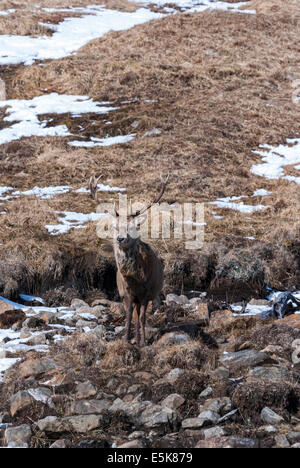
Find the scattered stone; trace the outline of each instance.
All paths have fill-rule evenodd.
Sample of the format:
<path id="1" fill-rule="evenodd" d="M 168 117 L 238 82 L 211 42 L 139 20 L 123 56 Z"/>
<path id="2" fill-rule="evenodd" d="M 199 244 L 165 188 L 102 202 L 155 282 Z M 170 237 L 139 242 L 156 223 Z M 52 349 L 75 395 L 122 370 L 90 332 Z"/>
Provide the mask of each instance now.
<path id="1" fill-rule="evenodd" d="M 207 441 L 200 440 L 197 444 L 195 448 L 250 448 L 258 448 L 259 446 L 258 440 L 254 439 L 245 438 L 237 436 L 233 436 L 229 437 L 224 437 L 206 440 Z"/>
<path id="2" fill-rule="evenodd" d="M 93 321 L 90 321 L 81 319 L 76 322 L 76 327 L 82 329 L 87 328 L 91 329 L 95 329 L 97 327 L 97 323 Z"/>
<path id="3" fill-rule="evenodd" d="M 221 380 L 226 381 L 229 379 L 230 375 L 230 374 L 229 370 L 223 367 L 218 367 L 213 371 L 211 375 L 215 380 L 219 381 Z"/>
<path id="4" fill-rule="evenodd" d="M 150 401 L 138 401 L 137 399 L 131 402 L 125 402 L 119 398 L 117 398 L 109 409 L 110 412 L 117 413 L 121 411 L 125 413 L 132 422 L 137 425 L 152 428 L 163 426 L 172 427 L 177 425 L 178 419 L 177 413 L 173 410 L 167 407 L 163 407 L 155 404 Z"/>
<path id="5" fill-rule="evenodd" d="M 222 417 L 218 420 L 219 424 L 224 422 L 228 420 L 237 413 L 238 410 L 236 409 L 234 410 L 233 410 L 226 414 Z"/>
<path id="6" fill-rule="evenodd" d="M 7 444 L 7 445 L 11 446 L 15 443 L 15 446 L 20 446 L 23 444 L 27 444 L 30 442 L 31 436 L 32 435 L 30 426 L 26 424 L 23 425 L 15 427 L 8 427 L 5 431 L 5 440 Z"/>
<path id="7" fill-rule="evenodd" d="M 207 399 L 204 403 L 204 404 L 200 406 L 200 411 L 208 410 L 212 411 L 216 413 L 228 412 L 232 410 L 232 402 L 230 398 L 228 397 L 219 397 L 221 398 L 211 399 Z"/>
<path id="8" fill-rule="evenodd" d="M 185 401 L 185 400 L 181 395 L 177 394 L 170 394 L 160 403 L 162 407 L 167 407 L 174 410 L 178 409 L 181 405 L 182 406 Z"/>
<path id="9" fill-rule="evenodd" d="M 281 434 L 277 434 L 275 437 L 276 447 L 279 448 L 289 448 L 290 446 L 290 444 L 285 435 Z"/>
<path id="10" fill-rule="evenodd" d="M 207 429 L 206 429 L 203 431 L 205 440 L 207 440 L 221 437 L 226 436 L 226 431 L 222 428 L 218 426 Z"/>
<path id="11" fill-rule="evenodd" d="M 265 435 L 270 435 L 278 433 L 278 429 L 275 427 L 271 425 L 265 425 L 267 426 L 262 426 L 257 429 L 257 433 L 262 437 L 267 436 Z"/>
<path id="12" fill-rule="evenodd" d="M 43 328 L 46 324 L 45 321 L 40 318 L 36 316 L 37 317 L 30 317 L 26 319 L 23 323 L 23 327 L 31 328 L 35 329 L 39 328 Z"/>
<path id="13" fill-rule="evenodd" d="M 85 433 L 91 431 L 100 427 L 102 423 L 102 417 L 99 415 L 81 415 L 79 416 L 73 416 L 64 418 L 60 418 L 53 416 L 49 416 L 37 422 L 39 430 L 48 433 L 61 433 L 68 432 Z"/>
<path id="14" fill-rule="evenodd" d="M 291 448 L 296 448 L 300 449 L 300 443 L 297 443 L 293 445 L 292 444 Z"/>
<path id="15" fill-rule="evenodd" d="M 266 362 L 269 361 L 269 356 L 265 353 L 253 350 L 244 350 L 238 352 L 232 353 L 228 353 L 221 356 L 220 361 L 224 366 L 230 369 L 239 370 L 246 367 L 253 367 Z"/>
<path id="16" fill-rule="evenodd" d="M 10 410 L 11 415 L 14 416 L 20 411 L 24 410 L 32 405 L 34 400 L 32 396 L 26 391 L 19 391 L 17 394 L 13 395 L 11 399 Z"/>
<path id="17" fill-rule="evenodd" d="M 168 373 L 166 377 L 168 381 L 172 382 L 170 383 L 175 383 L 178 378 L 186 373 L 185 372 L 183 369 L 178 368 L 174 368 Z"/>
<path id="18" fill-rule="evenodd" d="M 265 423 L 273 425 L 281 424 L 284 420 L 282 417 L 269 408 L 267 407 L 265 407 L 261 412 L 261 418 Z"/>
<path id="19" fill-rule="evenodd" d="M 287 435 L 287 437 L 289 441 L 291 444 L 300 443 L 300 432 L 290 431 L 289 431 Z"/>
<path id="20" fill-rule="evenodd" d="M 19 412 L 31 406 L 36 401 L 40 402 L 44 404 L 48 404 L 51 408 L 53 405 L 51 397 L 51 392 L 49 389 L 41 388 L 31 388 L 33 389 L 24 390 L 20 391 L 16 394 L 12 396 L 10 406 L 10 412 L 13 417 Z"/>
<path id="21" fill-rule="evenodd" d="M 280 346 L 273 345 L 269 345 L 261 351 L 264 353 L 275 354 L 279 354 L 283 353 L 284 349 Z"/>
<path id="22" fill-rule="evenodd" d="M 139 448 L 145 448 L 146 446 L 145 442 L 144 441 L 140 439 L 138 439 L 130 441 L 118 446 L 117 448 L 126 448 L 130 449 Z"/>
<path id="23" fill-rule="evenodd" d="M 206 398 L 212 395 L 213 391 L 213 388 L 211 387 L 207 387 L 206 389 L 202 391 L 199 395 L 199 398 Z"/>
<path id="24" fill-rule="evenodd" d="M 80 400 L 78 401 L 74 401 L 70 403 L 69 409 L 68 413 L 71 415 L 82 415 L 101 414 L 111 406 L 111 403 L 106 400 Z"/>
<path id="25" fill-rule="evenodd" d="M 146 437 L 146 433 L 143 431 L 135 431 L 128 436 L 128 440 L 133 440 Z"/>
<path id="26" fill-rule="evenodd" d="M 163 335 L 157 342 L 157 346 L 164 346 L 177 345 L 186 344 L 189 340 L 190 342 L 190 338 L 188 335 L 181 333 L 174 332 L 170 332 Z"/>
<path id="27" fill-rule="evenodd" d="M 254 378 L 266 381 L 275 382 L 280 382 L 284 380 L 286 380 L 292 377 L 292 373 L 285 367 L 277 367 L 274 366 L 270 367 L 257 367 L 252 370 L 250 370 L 248 374 L 248 378 Z"/>
<path id="28" fill-rule="evenodd" d="M 47 373 L 54 370 L 58 369 L 59 367 L 58 363 L 54 361 L 55 360 L 49 358 L 37 359 L 30 359 L 30 358 L 23 362 L 20 366 L 20 376 L 25 378 L 28 377 L 36 376 Z"/>
<path id="29" fill-rule="evenodd" d="M 83 307 L 89 307 L 89 305 L 84 301 L 80 299 L 73 299 L 71 303 L 71 309 L 73 309 L 77 310 Z"/>
<path id="30" fill-rule="evenodd" d="M 48 448 L 61 448 L 59 449 L 66 448 L 71 448 L 72 446 L 72 444 L 70 440 L 66 439 L 60 439 L 56 441 Z"/>
<path id="31" fill-rule="evenodd" d="M 76 399 L 81 400 L 83 400 L 96 395 L 97 394 L 97 390 L 93 384 L 89 381 L 85 381 L 87 382 L 81 382 L 77 385 L 75 390 L 76 394 Z"/>

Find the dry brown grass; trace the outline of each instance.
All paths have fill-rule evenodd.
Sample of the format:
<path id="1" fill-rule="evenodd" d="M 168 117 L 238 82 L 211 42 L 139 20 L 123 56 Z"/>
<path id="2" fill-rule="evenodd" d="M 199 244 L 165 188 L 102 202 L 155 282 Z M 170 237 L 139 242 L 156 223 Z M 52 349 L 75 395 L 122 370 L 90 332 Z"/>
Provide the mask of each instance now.
<path id="1" fill-rule="evenodd" d="M 281 180 L 270 181 L 251 175 L 250 167 L 261 159 L 251 151 L 261 144 L 278 144 L 297 134 L 300 108 L 291 102 L 293 80 L 300 76 L 298 53 L 298 39 L 300 31 L 298 4 L 292 3 L 294 16 L 288 16 L 284 0 L 259 2 L 258 9 L 264 9 L 261 15 L 240 15 L 221 12 L 179 15 L 148 23 L 123 32 L 112 32 L 100 39 L 91 42 L 72 57 L 46 63 L 44 67 L 1 67 L 0 74 L 6 81 L 9 98 L 31 98 L 41 93 L 44 88 L 61 93 L 87 94 L 98 100 L 109 100 L 119 104 L 123 100 L 138 99 L 133 103 L 120 106 L 119 110 L 108 115 L 113 124 L 107 127 L 99 116 L 84 116 L 78 120 L 67 116 L 55 116 L 55 124 L 66 123 L 73 133 L 78 133 L 78 125 L 84 125 L 83 135 L 104 136 L 132 133 L 131 123 L 138 119 L 137 138 L 129 144 L 89 150 L 73 149 L 66 145 L 66 138 L 32 138 L 2 146 L 0 155 L 1 185 L 12 185 L 24 189 L 34 186 L 68 184 L 76 188 L 82 186 L 93 171 L 102 172 L 104 180 L 112 178 L 112 184 L 126 187 L 133 198 L 149 199 L 160 187 L 159 174 L 170 170 L 172 175 L 165 198 L 167 202 L 182 201 L 207 202 L 223 196 L 252 195 L 254 190 L 263 187 L 273 192 L 269 197 L 248 198 L 245 203 L 265 203 L 269 208 L 250 216 L 229 210 L 217 210 L 212 204 L 206 207 L 206 244 L 219 243 L 225 250 L 240 248 L 253 252 L 258 250 L 257 244 L 244 238 L 251 235 L 264 245 L 270 245 L 274 255 L 266 261 L 267 280 L 277 285 L 296 284 L 298 228 L 294 221 L 299 217 L 300 195 L 298 185 Z M 14 242 L 21 244 L 25 237 L 40 242 L 40 236 L 47 219 L 53 216 L 53 210 L 89 212 L 95 208 L 86 196 L 71 193 L 46 202 L 50 212 L 40 217 L 40 225 L 14 238 Z M 88 251 L 97 245 L 105 255 L 111 255 L 111 248 L 97 239 L 91 225 L 87 230 L 77 230 L 55 241 L 45 233 L 45 245 L 77 245 Z M 183 243 L 173 240 L 166 242 L 152 242 L 165 259 L 183 252 Z M 0 242 L 7 243 L 12 232 L 6 228 L 7 217 L 0 217 Z M 154 127 L 162 128 L 162 136 L 142 139 L 143 134 Z M 225 218 L 216 221 L 210 211 L 217 211 Z M 145 103 L 145 99 L 158 101 Z M 75 6 L 88 3 L 78 2 Z M 111 198 L 108 193 L 103 199 Z"/>

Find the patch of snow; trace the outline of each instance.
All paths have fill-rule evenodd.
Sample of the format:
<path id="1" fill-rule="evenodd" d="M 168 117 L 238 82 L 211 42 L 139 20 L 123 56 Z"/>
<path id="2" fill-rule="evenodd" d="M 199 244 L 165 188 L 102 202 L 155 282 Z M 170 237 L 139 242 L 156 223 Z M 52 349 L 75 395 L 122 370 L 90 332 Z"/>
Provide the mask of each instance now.
<path id="1" fill-rule="evenodd" d="M 257 190 L 253 193 L 253 196 L 267 196 L 272 194 L 273 193 L 264 189 L 259 189 Z"/>
<path id="2" fill-rule="evenodd" d="M 20 100 L 16 99 L 12 100 L 0 101 L 0 108 L 7 107 L 4 121 L 11 122 L 16 122 L 12 126 L 0 130 L 0 144 L 8 143 L 23 137 L 40 136 L 70 136 L 67 126 L 61 125 L 50 127 L 45 126 L 50 122 L 39 120 L 39 116 L 47 114 L 60 114 L 71 113 L 73 117 L 83 114 L 91 113 L 104 114 L 108 112 L 116 110 L 118 108 L 109 106 L 110 103 L 104 102 L 96 102 L 87 96 L 67 95 L 60 95 L 56 93 L 52 93 L 46 95 L 38 96 L 30 100 Z"/>
<path id="3" fill-rule="evenodd" d="M 211 204 L 215 205 L 219 208 L 227 209 L 231 209 L 243 213 L 253 213 L 267 208 L 267 206 L 263 205 L 257 205 L 253 206 L 251 205 L 247 205 L 242 202 L 237 203 L 234 201 L 244 198 L 249 198 L 246 196 L 242 196 L 238 197 L 230 197 L 220 198 L 213 202 L 209 202 L 209 204 Z"/>
<path id="4" fill-rule="evenodd" d="M 256 154 L 260 155 L 262 158 L 262 164 L 257 164 L 252 166 L 251 171 L 253 174 L 270 179 L 285 179 L 300 184 L 300 178 L 298 177 L 284 175 L 284 166 L 297 165 L 300 161 L 300 139 L 288 139 L 286 145 L 273 146 L 267 145 L 261 145 L 262 149 L 253 151 Z"/>
<path id="5" fill-rule="evenodd" d="M 255 14 L 255 10 L 240 10 L 241 7 L 247 6 L 248 2 L 244 2 L 232 3 L 216 0 L 155 0 L 132 0 L 144 5 L 153 5 L 162 7 L 166 7 L 163 9 L 168 13 L 179 13 L 176 9 L 168 7 L 171 5 L 174 5 L 179 8 L 183 11 L 196 12 L 202 12 L 208 9 L 215 10 L 232 11 L 244 13 L 248 13 Z"/>
<path id="6" fill-rule="evenodd" d="M 37 60 L 59 59 L 70 55 L 78 50 L 89 42 L 93 40 L 101 37 L 112 30 L 116 31 L 127 30 L 139 24 L 145 23 L 151 20 L 160 18 L 164 15 L 156 13 L 142 7 L 133 13 L 107 9 L 103 7 L 93 8 L 81 10 L 85 15 L 75 18 L 67 18 L 56 26 L 56 30 L 52 36 L 34 37 L 11 35 L 4 35 L 0 36 L 0 65 L 5 65 L 23 63 L 30 65 Z"/>
<path id="7" fill-rule="evenodd" d="M 7 197 L 2 198 L 2 195 L 7 192 L 10 191 L 11 191 L 14 189 L 11 187 L 0 186 L 0 200 L 5 200 L 6 198 Z"/>
<path id="8" fill-rule="evenodd" d="M 81 229 L 86 228 L 86 224 L 90 222 L 97 221 L 106 216 L 106 213 L 90 213 L 86 214 L 73 212 L 57 212 L 58 216 L 58 221 L 62 224 L 52 225 L 46 225 L 45 227 L 51 235 L 57 235 L 69 233 L 70 229 Z"/>
<path id="9" fill-rule="evenodd" d="M 118 144 L 122 144 L 127 143 L 131 141 L 135 138 L 136 134 L 128 134 L 130 135 L 101 138 L 91 137 L 91 141 L 79 141 L 77 140 L 69 142 L 68 145 L 76 147 L 86 147 L 84 148 L 102 147 L 109 146 Z"/>
<path id="10" fill-rule="evenodd" d="M 9 10 L 0 11 L 0 16 L 6 16 L 15 12 L 17 10 L 13 9 L 7 9 Z"/>
<path id="11" fill-rule="evenodd" d="M 110 186 L 110 185 L 99 184 L 97 185 L 98 191 L 103 192 L 107 191 L 120 192 L 126 191 L 126 189 L 124 188 Z M 90 192 L 90 189 L 87 187 L 83 187 L 74 191 L 77 193 L 83 193 L 85 194 Z"/>
<path id="12" fill-rule="evenodd" d="M 1 359 L 0 360 L 0 382 L 2 381 L 4 372 L 7 370 L 19 361 L 20 361 L 21 358 L 3 358 Z"/>
<path id="13" fill-rule="evenodd" d="M 247 316 L 251 316 L 266 317 L 270 314 L 271 310 L 272 310 L 270 306 L 266 305 L 264 306 L 260 306 L 247 304 L 245 311 L 246 312 L 241 315 L 242 314 L 234 314 L 232 315 L 242 317 Z"/>
<path id="14" fill-rule="evenodd" d="M 34 196 L 38 197 L 42 199 L 50 199 L 54 197 L 56 195 L 67 193 L 70 191 L 71 187 L 67 186 L 49 186 L 51 187 L 46 187 L 42 188 L 38 187 L 35 187 L 31 190 L 20 192 L 22 191 L 16 191 L 12 193 L 12 196 L 17 196 L 17 197 L 22 195 L 27 196 Z"/>

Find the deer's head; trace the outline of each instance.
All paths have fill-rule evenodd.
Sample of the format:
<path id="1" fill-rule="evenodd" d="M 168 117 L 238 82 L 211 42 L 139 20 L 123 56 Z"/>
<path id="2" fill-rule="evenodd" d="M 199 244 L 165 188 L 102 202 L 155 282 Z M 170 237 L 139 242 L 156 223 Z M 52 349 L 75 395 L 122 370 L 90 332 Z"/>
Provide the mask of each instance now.
<path id="1" fill-rule="evenodd" d="M 113 213 L 110 215 L 113 217 L 112 222 L 114 229 L 114 236 L 115 242 L 119 249 L 123 251 L 134 249 L 135 246 L 138 245 L 140 238 L 139 227 L 143 225 L 147 219 L 147 211 L 154 205 L 158 203 L 164 194 L 169 177 L 168 175 L 162 186 L 162 188 L 158 196 L 148 205 L 144 209 L 133 211 L 130 203 L 129 215 L 124 216 L 119 214 L 114 204 Z M 91 176 L 89 183 L 89 187 L 92 198 L 98 203 L 98 183 L 101 177 Z"/>

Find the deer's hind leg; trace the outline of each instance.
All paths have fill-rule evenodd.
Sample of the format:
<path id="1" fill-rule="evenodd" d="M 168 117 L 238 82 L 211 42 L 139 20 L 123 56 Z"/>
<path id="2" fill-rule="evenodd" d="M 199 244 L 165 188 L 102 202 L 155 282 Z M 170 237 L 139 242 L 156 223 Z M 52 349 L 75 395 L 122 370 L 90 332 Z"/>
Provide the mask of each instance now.
<path id="1" fill-rule="evenodd" d="M 140 312 L 140 329 L 141 337 L 140 344 L 141 346 L 145 346 L 145 328 L 146 318 L 146 314 L 148 303 L 141 305 Z"/>
<path id="2" fill-rule="evenodd" d="M 128 341 L 126 342 L 130 342 L 131 338 L 131 326 L 133 310 L 133 304 L 132 300 L 127 298 L 127 299 L 124 300 L 124 303 L 126 312 L 126 316 L 125 335 L 125 339 Z"/>

